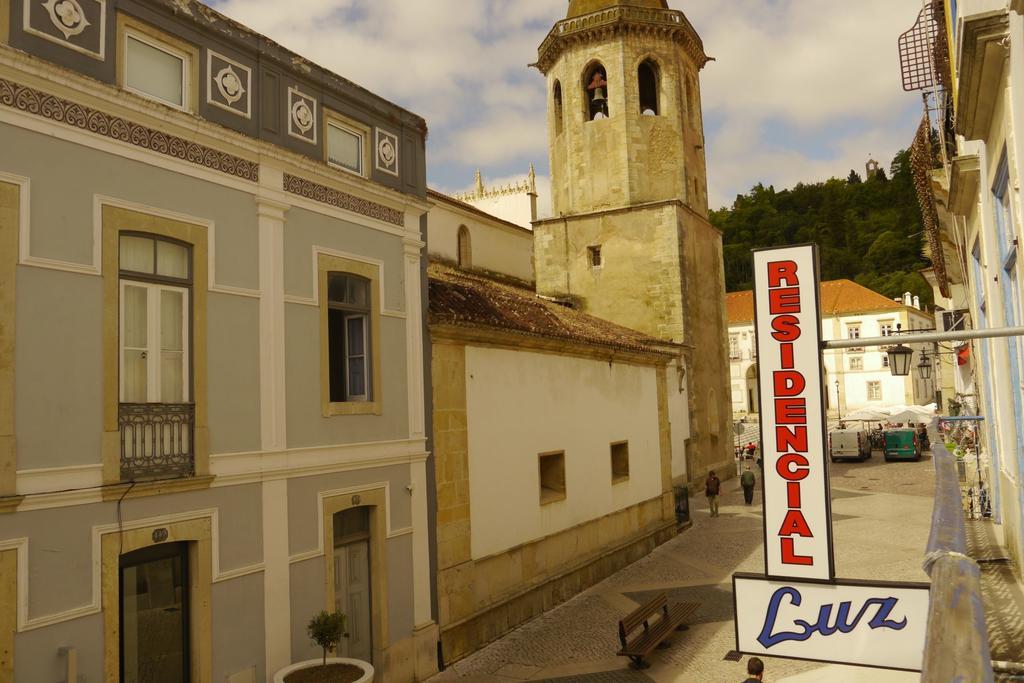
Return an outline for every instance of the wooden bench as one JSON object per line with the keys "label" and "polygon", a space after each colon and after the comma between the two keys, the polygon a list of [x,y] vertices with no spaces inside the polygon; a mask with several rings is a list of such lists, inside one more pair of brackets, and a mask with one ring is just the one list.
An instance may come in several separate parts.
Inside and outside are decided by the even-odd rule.
{"label": "wooden bench", "polygon": [[[680,603],[670,606],[666,594],[662,592],[618,622],[621,649],[616,655],[629,657],[634,667],[642,669],[650,666],[643,661],[675,630],[683,631],[688,628],[684,622],[699,608],[699,603],[693,602]],[[630,640],[630,636],[639,629],[640,633]]]}

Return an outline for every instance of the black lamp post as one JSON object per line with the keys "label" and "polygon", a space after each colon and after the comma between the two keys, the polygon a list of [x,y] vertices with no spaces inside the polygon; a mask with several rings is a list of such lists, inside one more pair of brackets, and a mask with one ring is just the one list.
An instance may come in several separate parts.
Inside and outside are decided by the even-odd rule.
{"label": "black lamp post", "polygon": [[912,349],[902,344],[898,344],[889,348],[887,352],[891,374],[894,376],[907,376],[910,372],[910,366],[913,353]]}

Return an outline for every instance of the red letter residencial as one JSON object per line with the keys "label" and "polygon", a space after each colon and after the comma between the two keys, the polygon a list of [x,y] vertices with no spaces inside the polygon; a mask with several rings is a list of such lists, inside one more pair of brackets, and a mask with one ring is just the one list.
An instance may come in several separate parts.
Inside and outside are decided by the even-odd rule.
{"label": "red letter residencial", "polygon": [[796,286],[800,284],[797,275],[797,264],[793,261],[779,261],[777,262],[771,262],[767,265],[768,271],[768,286],[772,288],[781,286],[783,279],[790,286]]}

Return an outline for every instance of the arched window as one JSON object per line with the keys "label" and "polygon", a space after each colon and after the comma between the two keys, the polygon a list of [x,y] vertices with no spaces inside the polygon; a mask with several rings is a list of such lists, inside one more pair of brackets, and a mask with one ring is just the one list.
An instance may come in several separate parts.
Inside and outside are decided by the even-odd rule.
{"label": "arched window", "polygon": [[458,266],[464,268],[468,268],[472,266],[471,244],[469,230],[465,225],[459,227],[458,234],[457,257]]}
{"label": "arched window", "polygon": [[553,89],[553,113],[555,121],[555,130],[557,135],[562,134],[563,128],[563,100],[560,82],[556,80]]}
{"label": "arched window", "polygon": [[585,72],[584,84],[587,106],[587,120],[594,120],[603,119],[609,117],[608,100],[608,86],[605,68],[599,63],[595,63]]}
{"label": "arched window", "polygon": [[640,108],[641,115],[654,116],[659,115],[659,104],[658,69],[656,64],[651,60],[647,60],[639,65],[637,74]]}

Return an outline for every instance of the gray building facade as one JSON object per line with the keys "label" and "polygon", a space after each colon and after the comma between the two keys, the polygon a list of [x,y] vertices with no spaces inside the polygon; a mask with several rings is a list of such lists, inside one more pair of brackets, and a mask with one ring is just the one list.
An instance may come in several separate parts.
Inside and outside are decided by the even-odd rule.
{"label": "gray building facade", "polygon": [[306,622],[322,609],[347,613],[349,635],[338,654],[371,661],[383,681],[421,681],[436,671],[437,627],[432,613],[424,328],[425,123],[421,118],[303,59],[197,2],[178,0],[0,0],[0,681],[63,681],[73,668],[84,681],[140,680],[146,670],[193,681],[267,682],[281,668],[319,655],[306,636]]}

